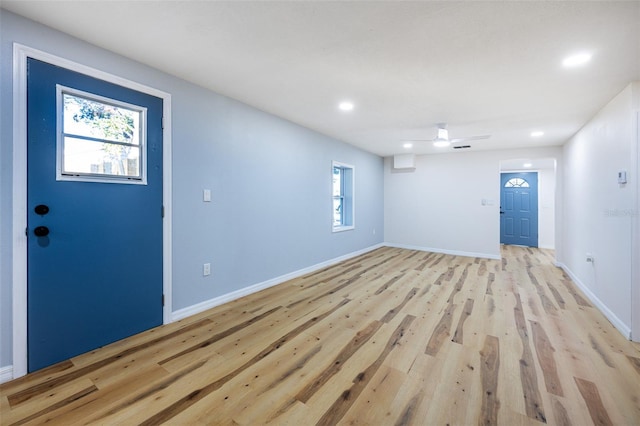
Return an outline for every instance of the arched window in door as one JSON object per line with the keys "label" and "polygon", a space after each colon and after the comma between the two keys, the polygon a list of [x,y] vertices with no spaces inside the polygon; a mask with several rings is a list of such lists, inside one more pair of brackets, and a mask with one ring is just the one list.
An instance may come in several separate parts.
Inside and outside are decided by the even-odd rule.
{"label": "arched window in door", "polygon": [[531,185],[525,180],[521,178],[511,178],[505,183],[504,187],[520,187],[527,188]]}

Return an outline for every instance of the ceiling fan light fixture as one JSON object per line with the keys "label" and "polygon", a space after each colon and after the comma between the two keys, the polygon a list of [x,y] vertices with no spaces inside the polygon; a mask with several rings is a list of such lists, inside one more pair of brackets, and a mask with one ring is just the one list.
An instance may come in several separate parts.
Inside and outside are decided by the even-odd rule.
{"label": "ceiling fan light fixture", "polygon": [[437,136],[436,140],[441,140],[448,141],[449,139],[448,135],[448,131],[446,128],[440,127],[437,132]]}
{"label": "ceiling fan light fixture", "polygon": [[433,142],[434,147],[438,147],[438,148],[451,146],[450,145],[450,143],[448,140],[439,138]]}

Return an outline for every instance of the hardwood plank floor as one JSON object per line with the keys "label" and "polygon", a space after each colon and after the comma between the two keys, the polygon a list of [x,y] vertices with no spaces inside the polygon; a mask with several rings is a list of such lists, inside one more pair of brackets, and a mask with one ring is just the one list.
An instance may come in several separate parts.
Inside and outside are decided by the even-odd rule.
{"label": "hardwood plank floor", "polygon": [[640,425],[640,346],[624,339],[560,269],[553,266],[553,251],[505,246],[502,261],[454,256],[393,248],[382,248],[172,324],[154,329],[0,386],[1,424],[176,424],[277,424],[464,425],[479,424]]}

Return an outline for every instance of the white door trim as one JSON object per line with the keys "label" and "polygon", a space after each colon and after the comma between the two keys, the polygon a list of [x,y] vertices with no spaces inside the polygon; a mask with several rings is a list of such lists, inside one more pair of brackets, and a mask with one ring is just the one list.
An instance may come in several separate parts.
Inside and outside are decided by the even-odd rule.
{"label": "white door trim", "polygon": [[[635,182],[636,188],[636,192],[634,204],[634,211],[631,219],[632,225],[632,231],[634,227],[636,232],[632,232],[632,259],[638,259],[640,255],[640,177],[637,172],[640,168],[640,110],[635,110],[633,120],[635,121],[633,131],[635,135],[632,145],[635,150],[635,157],[632,162],[631,174],[630,178]],[[631,341],[640,342],[640,263],[632,261],[632,269],[631,274],[632,280],[631,285],[632,289],[631,300]],[[640,92],[640,84],[636,86],[638,91]],[[640,99],[640,93],[636,94]],[[632,170],[636,171],[635,176]]]}
{"label": "white door trim", "polygon": [[27,237],[25,233],[27,226],[27,59],[32,58],[84,74],[163,99],[163,201],[164,209],[163,232],[163,290],[165,303],[163,309],[163,324],[171,322],[171,275],[171,225],[172,221],[171,190],[171,100],[170,94],[73,61],[16,43],[14,43],[13,50],[13,226],[12,250],[13,260],[13,284],[12,288],[13,306],[13,379],[27,374]]}

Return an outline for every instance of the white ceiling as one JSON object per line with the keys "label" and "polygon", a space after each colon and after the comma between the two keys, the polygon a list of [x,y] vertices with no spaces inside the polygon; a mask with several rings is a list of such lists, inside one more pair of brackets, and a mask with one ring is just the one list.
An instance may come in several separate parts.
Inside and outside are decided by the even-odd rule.
{"label": "white ceiling", "polygon": [[[536,158],[532,159],[528,158],[522,158],[518,159],[514,159],[504,160],[500,161],[500,171],[527,171],[529,170],[533,171],[545,169],[555,169],[556,165],[556,160],[552,158]],[[525,166],[526,163],[529,166]]]}
{"label": "white ceiling", "polygon": [[[448,122],[450,138],[491,134],[491,139],[471,142],[471,150],[561,145],[631,81],[640,80],[640,1],[433,2],[359,1],[256,2],[182,1],[2,1],[2,7],[161,70],[377,154],[448,152],[452,148],[436,149],[429,143],[416,144],[410,152],[401,147],[404,140],[435,138],[437,122]],[[576,69],[562,68],[563,57],[585,50],[593,54],[590,64]],[[349,99],[356,105],[350,114],[337,110],[338,102]],[[529,134],[536,129],[546,132],[542,138],[532,139]]]}

